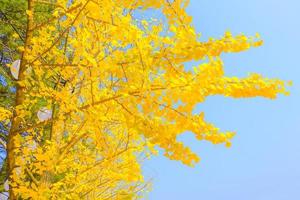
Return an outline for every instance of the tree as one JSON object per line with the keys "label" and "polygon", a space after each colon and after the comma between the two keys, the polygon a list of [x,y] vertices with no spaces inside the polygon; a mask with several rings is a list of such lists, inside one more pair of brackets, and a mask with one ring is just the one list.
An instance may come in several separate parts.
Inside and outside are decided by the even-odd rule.
{"label": "tree", "polygon": [[[14,99],[12,98],[4,98],[10,96],[14,96],[14,90],[11,88],[15,86],[13,78],[10,74],[9,69],[6,65],[11,63],[15,60],[20,58],[20,54],[17,48],[20,46],[24,45],[24,40],[26,32],[26,16],[27,0],[2,0],[0,3],[0,53],[0,62],[1,66],[0,70],[1,80],[0,90],[1,106],[13,105]],[[38,5],[36,9],[37,14],[36,15],[37,21],[41,21],[49,17],[53,8],[49,5]]]}
{"label": "tree", "polygon": [[[25,12],[26,8],[25,1],[8,1],[4,0],[0,2],[0,68],[0,107],[6,107],[8,108],[13,106],[14,98],[14,81],[9,71],[9,67],[5,66],[15,60],[18,56],[17,47],[24,44],[22,42],[24,36],[26,20],[26,16]],[[4,124],[0,122],[1,128],[0,136],[1,164],[2,166],[0,176],[0,185],[2,186],[7,177],[6,176],[6,169],[5,171],[6,163],[5,154],[6,148],[5,150],[8,130],[9,132],[9,127]]]}
{"label": "tree", "polygon": [[[0,107],[12,108],[14,106],[15,98],[15,81],[13,77],[10,72],[8,65],[14,61],[20,58],[20,54],[17,47],[24,45],[24,40],[26,32],[26,26],[27,18],[26,16],[27,0],[2,0],[0,3],[0,71]],[[9,124],[4,123],[0,122],[0,155],[1,159],[0,161],[1,165],[0,178],[0,192],[4,192],[4,184],[7,178],[6,157],[6,145],[7,137],[9,129]],[[46,19],[50,16],[53,9],[53,5],[49,4],[41,4],[36,6],[36,21],[42,21]]]}
{"label": "tree", "polygon": [[[94,199],[130,199],[140,197],[147,186],[143,179],[140,167],[142,160],[156,153],[156,147],[160,147],[168,158],[180,161],[192,167],[200,158],[182,143],[176,140],[177,136],[187,131],[193,132],[198,140],[206,140],[214,144],[225,144],[228,148],[234,132],[222,132],[212,124],[204,121],[204,113],[196,114],[191,113],[196,104],[204,102],[206,97],[216,95],[237,98],[254,97],[258,96],[273,99],[280,93],[287,94],[284,81],[274,79],[267,79],[256,73],[244,78],[225,77],[221,54],[239,52],[263,44],[259,37],[233,36],[227,31],[223,37],[203,42],[192,26],[192,18],[184,11],[189,1],[185,0],[170,1],[152,0],[141,1],[123,0],[77,0],[37,1],[27,0],[27,22],[23,46],[18,47],[22,53],[20,67],[17,79],[15,104],[11,107],[3,106],[0,110],[1,121],[10,127],[7,143],[9,183],[9,194],[11,199],[23,198],[44,199],[77,199],[81,198]],[[37,7],[46,4],[53,7],[52,15],[42,19],[38,18]],[[184,64],[194,60],[199,61],[199,65],[190,70],[185,69]],[[161,17],[156,18],[150,17],[148,12],[155,9],[161,13]]]}

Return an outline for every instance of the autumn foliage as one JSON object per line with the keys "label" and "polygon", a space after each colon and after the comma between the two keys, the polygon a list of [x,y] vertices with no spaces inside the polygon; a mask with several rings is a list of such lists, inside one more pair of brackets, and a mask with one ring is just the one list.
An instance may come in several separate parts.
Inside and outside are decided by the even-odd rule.
{"label": "autumn foliage", "polygon": [[[184,11],[188,4],[188,0],[76,0],[38,1],[28,0],[26,37],[24,46],[20,46],[21,62],[17,82],[15,107],[0,107],[0,120],[11,125],[7,143],[9,179],[9,193],[12,199],[19,197],[23,199],[128,199],[140,198],[147,187],[147,182],[143,180],[141,168],[142,161],[157,152],[157,146],[161,149],[166,157],[192,166],[200,160],[198,156],[176,138],[187,131],[193,132],[197,140],[205,140],[215,144],[223,144],[228,147],[235,132],[222,132],[212,124],[204,120],[204,113],[193,114],[193,110],[198,103],[203,103],[208,96],[219,95],[236,98],[254,97],[258,96],[273,99],[280,93],[286,94],[284,81],[274,79],[267,79],[258,74],[253,74],[243,78],[224,76],[224,68],[220,55],[224,53],[234,53],[244,51],[262,45],[260,37],[234,36],[227,32],[219,38],[203,41],[192,26],[192,18]],[[37,5],[46,3],[53,7],[52,13],[46,20],[36,20],[38,13],[34,11]],[[190,61],[199,61],[198,65],[189,70],[184,65]],[[156,18],[148,14],[155,10],[160,14]]]}

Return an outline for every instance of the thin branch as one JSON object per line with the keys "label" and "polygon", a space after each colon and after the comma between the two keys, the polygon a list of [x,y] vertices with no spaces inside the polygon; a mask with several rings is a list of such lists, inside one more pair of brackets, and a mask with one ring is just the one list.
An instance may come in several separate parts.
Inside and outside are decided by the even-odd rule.
{"label": "thin branch", "polygon": [[24,38],[23,38],[17,29],[10,21],[2,10],[0,10],[0,12],[4,17],[7,21],[7,22],[13,29],[18,35],[23,42],[25,42]]}
{"label": "thin branch", "polygon": [[35,184],[37,187],[39,184],[39,183],[35,178],[31,172],[26,166],[25,169],[25,170],[27,174],[28,174],[31,179]]}

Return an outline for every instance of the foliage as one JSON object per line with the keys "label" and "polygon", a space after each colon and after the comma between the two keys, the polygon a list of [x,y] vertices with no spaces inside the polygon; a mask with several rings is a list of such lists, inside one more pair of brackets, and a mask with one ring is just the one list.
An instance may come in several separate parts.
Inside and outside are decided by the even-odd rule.
{"label": "foliage", "polygon": [[[216,95],[237,98],[254,97],[258,96],[273,99],[280,93],[286,94],[284,81],[274,79],[267,79],[256,73],[244,78],[226,77],[220,55],[224,53],[234,53],[262,45],[261,39],[242,35],[232,36],[228,31],[219,39],[213,39],[203,42],[195,31],[191,23],[191,18],[185,11],[188,0],[169,1],[153,0],[138,1],[126,0],[58,0],[54,2],[48,2],[54,9],[51,16],[39,19],[36,8],[47,1],[34,1],[28,0],[27,25],[24,45],[18,49],[23,52],[16,92],[16,104],[12,110],[6,107],[1,108],[1,120],[6,120],[11,126],[7,145],[8,157],[8,170],[10,170],[10,197],[15,200],[17,197],[39,199],[129,199],[141,197],[147,185],[143,179],[140,165],[143,160],[156,152],[156,147],[162,148],[165,156],[171,159],[180,161],[184,164],[192,166],[200,160],[198,156],[175,138],[187,131],[193,132],[198,140],[205,140],[215,144],[225,144],[228,148],[234,132],[222,132],[212,124],[205,121],[204,113],[196,114],[192,112],[196,104],[204,102],[207,96]],[[48,109],[52,114],[48,120],[38,120],[37,113],[42,109]],[[155,10],[159,11],[163,17],[155,19],[148,17],[144,12]],[[185,69],[184,63],[195,60],[200,63],[191,70]]]}

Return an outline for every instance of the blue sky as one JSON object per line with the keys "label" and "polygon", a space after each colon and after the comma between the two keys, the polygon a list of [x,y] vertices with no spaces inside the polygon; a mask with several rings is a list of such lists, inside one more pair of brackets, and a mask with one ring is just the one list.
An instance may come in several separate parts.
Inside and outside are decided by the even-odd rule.
{"label": "blue sky", "polygon": [[211,97],[203,104],[197,106],[196,112],[205,111],[206,115],[206,120],[212,122],[223,130],[235,130],[237,134],[233,141],[232,147],[228,149],[221,145],[215,146],[205,142],[196,141],[192,135],[188,134],[180,138],[202,157],[202,161],[194,168],[187,167],[178,162],[168,160],[162,156],[155,157],[145,163],[145,174],[154,179],[152,191],[149,195],[149,199],[166,199],[179,200],[183,199],[224,200],[300,200],[300,83],[300,69],[299,65],[300,51],[300,0],[249,0],[245,1],[237,0],[191,0],[188,11],[193,17],[196,30],[202,33],[203,38],[221,36],[228,29],[235,34],[242,33],[253,35],[258,31],[266,43],[261,47],[237,54],[227,54],[222,56],[225,64],[226,74],[230,76],[245,76],[250,72],[258,72],[267,77],[293,81],[293,86],[289,89],[291,93],[289,97],[281,96],[275,101],[260,98],[248,99],[233,99],[221,97]]}

